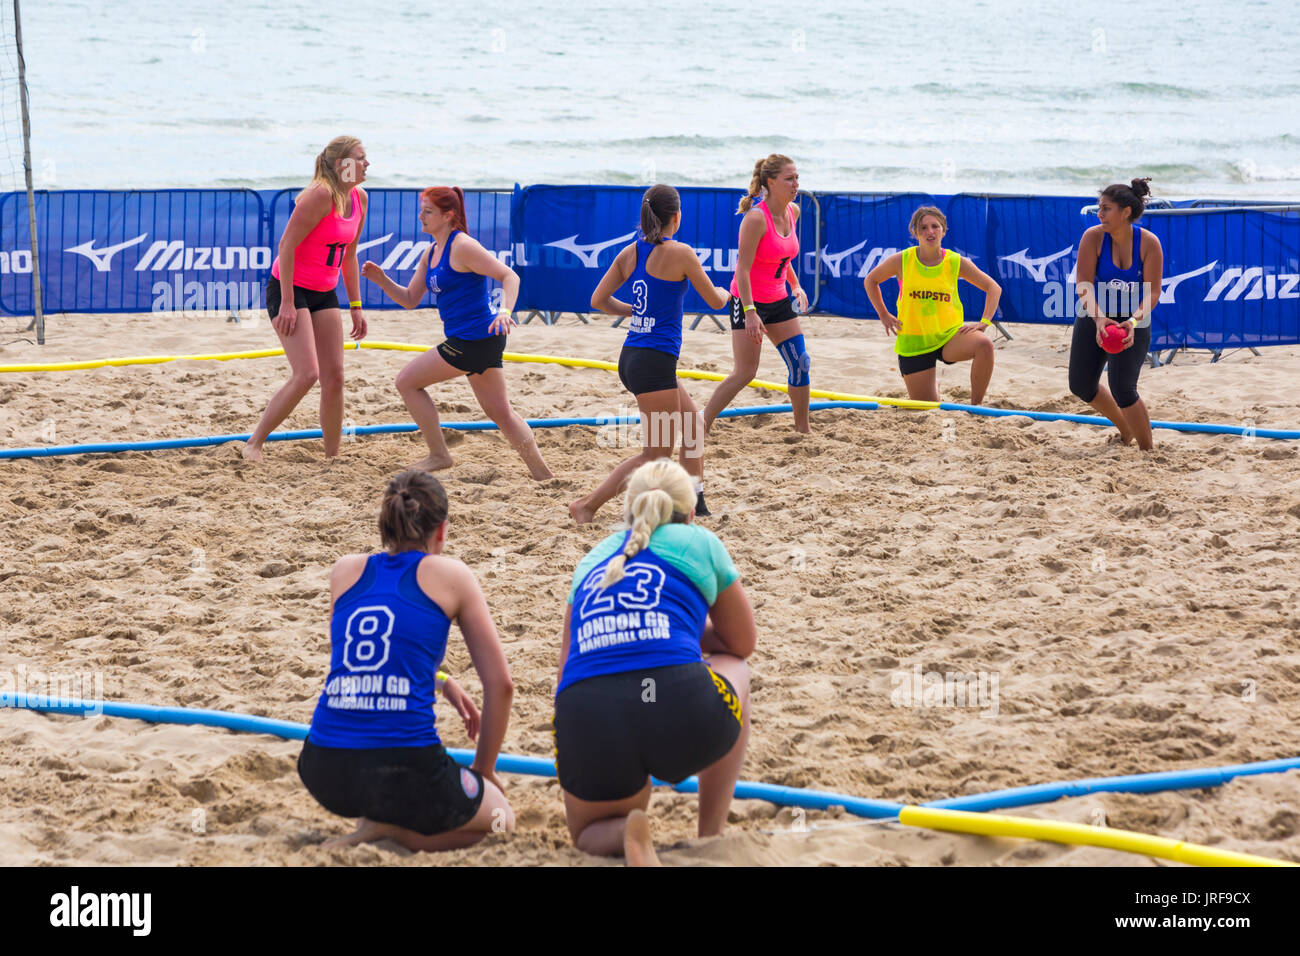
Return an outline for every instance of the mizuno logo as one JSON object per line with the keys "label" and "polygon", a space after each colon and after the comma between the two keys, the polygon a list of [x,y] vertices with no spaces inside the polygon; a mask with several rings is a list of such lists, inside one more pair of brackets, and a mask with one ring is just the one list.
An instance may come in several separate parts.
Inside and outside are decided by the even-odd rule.
{"label": "mizuno logo", "polygon": [[833,277],[840,278],[840,269],[842,261],[850,255],[866,245],[867,240],[864,240],[840,253],[832,254],[827,253],[828,246],[823,246],[820,252],[821,261],[826,265]]}
{"label": "mizuno logo", "polygon": [[30,274],[33,270],[31,251],[15,249],[11,251],[0,250],[0,274]]}
{"label": "mizuno logo", "polygon": [[98,250],[94,248],[95,239],[67,249],[66,252],[78,254],[86,257],[94,264],[96,271],[105,272],[109,271],[112,257],[122,250],[140,243],[145,239],[147,234],[141,234],[135,238],[112,246],[108,246]]}
{"label": "mizuno logo", "polygon": [[[392,232],[380,238],[358,243],[356,252],[360,252],[375,246],[385,243],[392,238]],[[429,243],[425,243],[426,247]]]}
{"label": "mizuno logo", "polygon": [[1047,282],[1046,270],[1048,265],[1072,252],[1074,248],[1073,244],[1054,254],[1036,259],[1028,258],[1028,247],[1010,255],[998,257],[999,259],[1013,263],[1026,270],[1037,283]]}
{"label": "mizuno logo", "polygon": [[1271,299],[1300,299],[1300,274],[1265,274],[1261,267],[1240,268],[1234,267],[1225,269],[1206,295],[1204,301],[1232,301],[1242,298],[1246,300]]}
{"label": "mizuno logo", "polygon": [[[409,240],[402,240],[383,259],[381,266],[385,271],[390,270],[404,271],[414,269],[419,262],[421,256],[428,250],[432,243],[429,239],[417,242]],[[386,240],[391,237],[387,236],[383,240],[379,240],[373,243],[368,243],[367,247]]]}
{"label": "mizuno logo", "polygon": [[[270,268],[272,256],[270,247],[244,247],[238,246],[216,247],[188,246],[181,240],[155,240],[142,255],[134,267],[134,271],[181,270],[189,271],[262,270]],[[110,272],[113,257],[122,250],[141,244],[149,234],[142,235],[115,245],[96,249],[94,239],[64,250],[88,258],[99,272]]]}
{"label": "mizuno logo", "polygon": [[180,270],[190,271],[262,269],[269,269],[272,263],[271,249],[267,247],[242,247],[238,246],[214,247],[186,246],[182,240],[155,240],[134,267],[135,271]]}
{"label": "mizuno logo", "polygon": [[562,249],[571,253],[580,259],[586,268],[599,268],[597,259],[600,253],[611,246],[628,241],[636,235],[635,231],[604,242],[589,244],[576,244],[577,234],[563,239],[547,243],[544,245]]}
{"label": "mizuno logo", "polygon": [[[866,245],[866,239],[844,250],[833,254],[828,252],[828,246],[824,246],[815,254],[825,265],[831,277],[838,278],[845,274],[850,274],[857,265],[857,277],[864,277],[880,262],[900,250],[890,247],[874,247],[865,253],[861,251]],[[862,260],[859,267],[858,258]],[[812,269],[811,263],[807,268]]]}
{"label": "mizuno logo", "polygon": [[1198,269],[1162,279],[1161,303],[1173,304],[1176,300],[1176,288],[1183,280],[1204,274],[1210,271],[1218,264],[1217,260]]}

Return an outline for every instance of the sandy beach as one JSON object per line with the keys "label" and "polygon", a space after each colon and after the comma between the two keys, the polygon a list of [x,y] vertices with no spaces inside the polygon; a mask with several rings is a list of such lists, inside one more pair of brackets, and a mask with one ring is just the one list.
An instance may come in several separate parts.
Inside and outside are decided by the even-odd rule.
{"label": "sandy beach", "polygon": [[[1297,755],[1300,718],[1300,448],[1293,442],[1158,431],[1149,455],[1108,441],[1110,430],[1073,424],[884,409],[814,412],[812,436],[797,437],[788,415],[719,420],[705,453],[710,526],[729,547],[756,610],[751,746],[741,778],[911,803],[1055,780],[1205,767]],[[1,462],[0,674],[99,675],[104,698],[309,720],[329,663],[327,570],[340,553],[375,550],[377,501],[386,478],[423,455],[417,435],[347,437],[340,458],[326,463],[319,441],[271,443],[260,466],[241,460],[238,445]],[[309,865],[606,865],[571,848],[555,780],[505,777],[520,829],[467,850],[419,857],[387,844],[326,852],[318,843],[351,827],[318,807],[296,777],[297,743],[211,729],[0,710],[0,864]],[[452,501],[447,552],[474,568],[489,599],[517,687],[505,752],[550,757],[553,686],[565,598],[574,566],[620,517],[612,502],[591,526],[575,527],[564,508],[631,452],[589,427],[537,430],[555,480],[536,484],[497,433],[450,434],[455,467],[439,475]],[[0,444],[7,448],[249,432],[288,370],[283,357],[0,375]],[[948,835],[741,800],[722,839],[694,839],[694,797],[658,792],[650,806],[657,841],[668,865],[1147,865],[1152,861],[1110,851]],[[1176,794],[1091,796],[1014,812],[1110,826],[1300,862],[1300,771]],[[1172,366],[1144,370],[1139,387],[1155,419],[1300,429],[1300,347],[1224,355],[1180,354]],[[7,327],[0,364],[268,348],[278,344],[270,324],[143,315],[50,316],[44,348]],[[1089,414],[1065,385],[1069,328],[1014,325],[999,349],[987,405]],[[889,341],[877,323],[818,316],[804,320],[814,387],[885,396],[904,395]],[[507,362],[513,402],[527,418],[627,413],[634,405],[610,371]],[[347,425],[409,422],[392,381],[410,354],[366,350],[346,354]],[[510,351],[617,360],[623,332],[567,315],[552,328],[535,321],[511,334]],[[973,704],[930,706],[900,691],[930,670],[967,678],[996,693]],[[442,330],[432,312],[370,312],[371,339],[436,345]],[[728,372],[731,340],[706,321],[685,336],[680,367]],[[483,418],[464,379],[431,389],[446,421]],[[453,628],[446,667],[478,696],[466,649]],[[968,366],[940,367],[944,399],[968,398]],[[440,710],[439,729],[447,746],[467,747],[463,725]],[[315,391],[284,427],[318,427]],[[784,365],[767,345],[759,377],[784,382]],[[748,389],[736,404],[779,403],[783,395]],[[691,380],[686,387],[702,406],[714,384]]]}

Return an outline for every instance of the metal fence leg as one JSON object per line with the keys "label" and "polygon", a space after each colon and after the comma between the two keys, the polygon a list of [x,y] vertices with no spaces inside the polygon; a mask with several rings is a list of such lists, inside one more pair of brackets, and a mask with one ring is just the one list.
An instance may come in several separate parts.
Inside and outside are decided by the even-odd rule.
{"label": "metal fence leg", "polygon": [[690,326],[691,332],[695,330],[703,319],[707,316],[712,319],[716,327],[723,332],[727,330],[716,314],[710,313],[697,313],[694,320]]}
{"label": "metal fence leg", "polygon": [[997,329],[999,333],[1009,341],[1013,340],[1013,336],[1009,332],[999,321],[995,320],[990,323]]}
{"label": "metal fence leg", "polygon": [[1254,355],[1258,357],[1262,357],[1262,353],[1258,349],[1254,347],[1249,347],[1249,351],[1251,351]]}
{"label": "metal fence leg", "polygon": [[626,317],[624,316],[619,316],[615,322],[613,322],[611,327],[616,328],[620,326]]}

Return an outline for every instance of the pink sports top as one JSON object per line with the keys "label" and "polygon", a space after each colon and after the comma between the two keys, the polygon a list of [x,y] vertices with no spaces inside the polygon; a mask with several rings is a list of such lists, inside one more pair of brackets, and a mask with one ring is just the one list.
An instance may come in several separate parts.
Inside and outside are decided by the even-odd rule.
{"label": "pink sports top", "polygon": [[[358,197],[358,187],[354,186],[348,195],[352,213],[346,218],[331,209],[306,236],[294,251],[293,278],[294,286],[317,291],[332,291],[337,287],[345,250],[357,236],[361,217],[361,204]],[[279,259],[278,255],[272,265],[272,277],[280,280]]]}
{"label": "pink sports top", "polygon": [[[772,216],[765,201],[755,205],[763,211],[766,221],[766,229],[758,243],[750,271],[751,292],[755,302],[769,303],[788,298],[785,274],[787,265],[798,258],[799,242],[797,236],[797,208],[792,204],[787,207],[790,224],[790,235],[783,237],[777,232]],[[733,296],[739,296],[738,277],[734,276],[729,290]]]}

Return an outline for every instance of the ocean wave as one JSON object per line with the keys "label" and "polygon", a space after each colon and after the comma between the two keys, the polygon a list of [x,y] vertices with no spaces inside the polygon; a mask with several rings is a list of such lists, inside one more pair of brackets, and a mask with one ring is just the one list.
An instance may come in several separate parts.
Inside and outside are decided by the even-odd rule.
{"label": "ocean wave", "polygon": [[651,136],[602,140],[588,135],[572,139],[518,139],[510,141],[505,145],[512,148],[540,148],[544,149],[567,148],[598,148],[637,149],[643,150],[680,148],[699,149],[733,149],[739,147],[753,147],[771,151],[793,149],[799,147],[807,149],[810,141],[781,135],[763,136],[759,135],[724,137],[696,134],[680,135]]}
{"label": "ocean wave", "polygon": [[1122,92],[1139,94],[1159,98],[1186,99],[1203,99],[1213,97],[1213,93],[1207,90],[1172,84],[1153,82],[1140,82],[1128,81],[1109,84],[1109,89]]}

